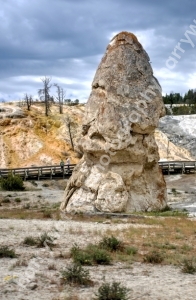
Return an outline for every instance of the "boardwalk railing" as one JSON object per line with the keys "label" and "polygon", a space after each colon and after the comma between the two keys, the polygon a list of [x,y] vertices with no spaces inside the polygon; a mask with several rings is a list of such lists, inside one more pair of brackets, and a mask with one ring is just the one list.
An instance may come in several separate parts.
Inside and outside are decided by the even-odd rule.
{"label": "boardwalk railing", "polygon": [[[64,166],[63,170],[59,165],[48,166],[30,167],[21,168],[5,169],[0,169],[0,178],[5,178],[10,174],[14,175],[18,175],[23,178],[23,180],[35,179],[38,180],[45,179],[62,178],[66,178],[71,176],[73,170],[76,165],[75,164],[71,164],[68,171],[68,166]],[[182,173],[180,174],[187,173],[196,172],[196,161],[165,161],[163,162],[159,162],[159,165],[162,170],[163,174],[169,174],[167,175],[178,173]]]}
{"label": "boardwalk railing", "polygon": [[163,174],[167,174],[169,175],[175,173],[182,173],[180,174],[187,173],[196,172],[196,161],[166,161],[164,162],[159,162],[159,164],[162,170]]}
{"label": "boardwalk railing", "polygon": [[73,170],[75,166],[75,164],[70,164],[69,169],[68,171],[68,166],[64,166],[64,168],[62,168],[58,165],[49,166],[29,167],[22,168],[4,169],[0,169],[0,178],[4,177],[5,179],[10,174],[14,175],[18,175],[24,179],[22,180],[35,179],[39,180],[42,179],[62,178],[68,177],[71,175]]}

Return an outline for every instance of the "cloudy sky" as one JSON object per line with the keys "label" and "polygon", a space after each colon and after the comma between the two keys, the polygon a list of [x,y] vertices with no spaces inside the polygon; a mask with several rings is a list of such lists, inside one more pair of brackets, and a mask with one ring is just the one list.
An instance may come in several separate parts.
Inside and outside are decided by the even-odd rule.
{"label": "cloudy sky", "polygon": [[[190,88],[196,88],[196,0],[105,0],[0,0],[0,97],[0,101],[18,100],[23,98],[24,93],[32,94],[36,99],[38,89],[43,87],[40,78],[51,77],[53,83],[57,83],[66,90],[66,98],[78,99],[82,102],[87,101],[91,88],[91,83],[98,65],[111,38],[120,31],[130,31],[136,35],[149,55],[155,75],[161,84],[164,94],[172,91],[184,93]],[[180,45],[180,50],[174,51],[175,45]],[[55,94],[55,87],[51,92]]]}

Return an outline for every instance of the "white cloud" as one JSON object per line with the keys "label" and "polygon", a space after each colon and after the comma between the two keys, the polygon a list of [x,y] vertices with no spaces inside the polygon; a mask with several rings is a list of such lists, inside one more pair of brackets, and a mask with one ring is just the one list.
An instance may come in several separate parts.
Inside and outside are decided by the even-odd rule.
{"label": "white cloud", "polygon": [[192,73],[194,74],[189,74],[187,79],[186,80],[186,84],[187,88],[192,89],[194,88],[195,90],[196,86],[196,72]]}

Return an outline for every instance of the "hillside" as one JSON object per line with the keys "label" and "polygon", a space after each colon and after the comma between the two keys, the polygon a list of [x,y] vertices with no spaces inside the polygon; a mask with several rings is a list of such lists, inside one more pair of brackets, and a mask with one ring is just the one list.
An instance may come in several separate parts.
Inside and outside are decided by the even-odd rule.
{"label": "hillside", "polygon": [[79,124],[81,124],[84,106],[82,105],[71,107],[64,106],[64,114],[58,114],[58,108],[55,104],[51,109],[51,114],[49,117],[45,117],[44,112],[44,106],[40,104],[33,105],[30,112],[24,107],[20,108],[16,107],[16,103],[11,104],[0,105],[0,168],[11,167],[17,167],[59,164],[61,158],[66,159],[69,155],[71,158],[71,163],[77,163],[78,159],[76,154],[71,147],[68,127],[66,124],[68,117],[70,121],[71,134],[75,144],[76,135]]}
{"label": "hillside", "polygon": [[[69,121],[71,134],[75,145],[84,112],[84,105],[80,104],[76,106],[63,106],[63,114],[59,114],[57,105],[53,105],[51,109],[51,113],[49,117],[45,117],[43,104],[37,103],[31,106],[31,110],[28,112],[25,106],[19,107],[17,101],[12,103],[0,104],[0,168],[9,168],[30,166],[49,165],[58,164],[61,158],[65,159],[69,156],[71,159],[71,163],[77,163],[79,159],[78,154],[73,151],[71,144],[67,121]],[[155,136],[158,147],[161,160],[187,160],[192,158],[189,152],[186,148],[186,142],[181,146],[179,139],[176,141],[176,134],[180,131],[173,126],[170,132],[170,125],[173,121],[172,117],[164,117],[160,122],[160,130],[156,130]],[[187,126],[191,126],[191,122]],[[191,152],[193,152],[191,147]]]}

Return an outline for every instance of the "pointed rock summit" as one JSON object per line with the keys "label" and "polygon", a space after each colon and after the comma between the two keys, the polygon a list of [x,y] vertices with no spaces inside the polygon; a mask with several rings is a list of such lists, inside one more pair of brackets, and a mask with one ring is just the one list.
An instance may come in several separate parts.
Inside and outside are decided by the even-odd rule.
{"label": "pointed rock summit", "polygon": [[166,185],[161,171],[158,164],[159,157],[154,135],[155,128],[158,126],[159,118],[165,114],[160,85],[154,76],[148,56],[134,34],[127,32],[121,32],[112,39],[108,46],[95,75],[92,85],[92,90],[86,108],[81,137],[78,143],[78,149],[84,154],[68,182],[61,208],[67,212],[125,212],[159,210],[166,206]]}

